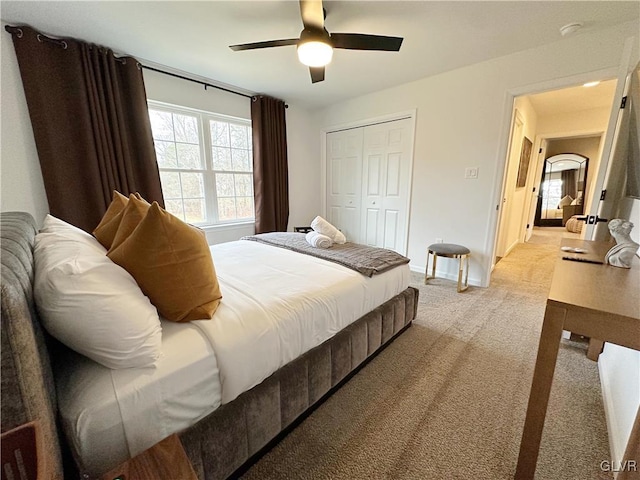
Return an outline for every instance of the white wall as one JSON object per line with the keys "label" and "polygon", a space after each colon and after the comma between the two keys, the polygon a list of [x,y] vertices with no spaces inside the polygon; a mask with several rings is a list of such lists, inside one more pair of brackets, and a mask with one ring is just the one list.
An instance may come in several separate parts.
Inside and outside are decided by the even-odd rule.
{"label": "white wall", "polygon": [[292,231],[294,226],[309,226],[311,222],[316,216],[321,214],[321,181],[320,142],[319,129],[316,117],[308,110],[289,105],[287,112],[287,143],[289,174],[289,190],[290,210],[288,231]]}
{"label": "white wall", "polygon": [[611,111],[610,107],[592,108],[583,110],[578,114],[572,112],[553,115],[541,115],[539,119],[537,135],[552,136],[556,138],[599,133],[606,131]]}
{"label": "white wall", "polygon": [[640,352],[612,344],[606,343],[603,352],[599,358],[598,364],[602,387],[609,437],[612,460],[618,462],[622,461],[640,403]]}
{"label": "white wall", "polygon": [[[416,135],[408,253],[413,268],[422,270],[426,263],[426,247],[438,237],[448,242],[466,245],[472,250],[470,283],[487,285],[497,222],[496,207],[500,194],[510,123],[510,92],[522,93],[528,87],[559,79],[607,69],[617,69],[626,38],[637,35],[637,25],[633,22],[591,34],[578,35],[555,43],[466,67],[332,105],[320,113],[321,128],[417,108]],[[464,169],[470,166],[479,167],[478,180],[464,180]],[[450,265],[449,275],[454,274],[455,265]]]}
{"label": "white wall", "polygon": [[504,251],[497,251],[496,255],[505,256],[523,239],[524,230],[527,221],[528,207],[535,175],[535,161],[537,156],[532,144],[530,162],[527,174],[527,180],[524,187],[516,188],[517,179],[520,163],[521,150],[524,136],[535,143],[538,116],[530,101],[527,97],[517,97],[514,102],[514,111],[518,111],[523,123],[522,138],[511,138],[512,145],[507,166],[507,174],[505,178],[504,195],[506,202],[502,203],[501,208],[505,210],[500,221],[505,223],[500,226],[500,234],[499,244],[504,247]]}
{"label": "white wall", "polygon": [[144,79],[147,98],[154,100],[222,114],[245,119],[250,119],[251,99],[214,88],[205,89],[202,85],[155,72],[147,69],[143,69]]}
{"label": "white wall", "polygon": [[[612,459],[618,462],[622,460],[633,424],[640,405],[640,352],[612,344],[607,343],[602,354],[600,355],[598,365],[602,386]],[[640,199],[633,199],[626,197],[622,201],[619,217],[628,219],[634,223],[635,227],[631,232],[631,236],[635,242],[640,243]]]}
{"label": "white wall", "polygon": [[594,137],[566,138],[550,141],[546,153],[547,158],[564,153],[576,153],[589,158],[589,162],[588,169],[591,170],[591,162],[598,154],[600,143],[600,136],[596,136]]}
{"label": "white wall", "polygon": [[1,89],[2,106],[0,120],[1,125],[0,130],[0,211],[28,211],[40,224],[49,210],[32,130],[14,48],[10,35],[4,33],[4,23],[2,23],[3,34],[0,35]]}

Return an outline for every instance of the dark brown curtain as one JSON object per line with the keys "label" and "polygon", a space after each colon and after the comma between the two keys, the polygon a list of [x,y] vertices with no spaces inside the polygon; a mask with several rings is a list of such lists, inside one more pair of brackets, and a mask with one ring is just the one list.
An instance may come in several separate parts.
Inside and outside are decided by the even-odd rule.
{"label": "dark brown curtain", "polygon": [[561,170],[562,190],[562,195],[563,197],[567,195],[574,199],[577,197],[576,182],[576,170]]}
{"label": "dark brown curtain", "polygon": [[254,96],[252,100],[251,113],[253,141],[254,189],[255,205],[256,233],[261,233],[287,230],[289,212],[288,173],[286,130],[285,105],[283,101],[265,96]]}
{"label": "dark brown curtain", "polygon": [[52,39],[29,27],[5,27],[12,35],[29,111],[51,214],[88,231],[93,230],[108,207],[114,189],[126,194],[137,191],[150,202],[155,200],[164,205],[147,107],[142,71],[138,62],[132,57],[116,58],[110,50],[68,38]]}

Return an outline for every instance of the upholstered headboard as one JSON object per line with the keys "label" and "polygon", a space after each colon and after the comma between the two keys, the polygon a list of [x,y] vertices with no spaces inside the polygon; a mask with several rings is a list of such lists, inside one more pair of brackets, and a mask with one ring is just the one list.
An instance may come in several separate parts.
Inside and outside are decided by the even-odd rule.
{"label": "upholstered headboard", "polygon": [[48,468],[54,479],[63,479],[62,457],[56,421],[57,404],[54,382],[46,335],[40,325],[33,298],[33,280],[34,276],[33,247],[37,230],[33,216],[23,212],[0,213],[1,307],[1,428],[3,432],[37,419],[42,431]]}

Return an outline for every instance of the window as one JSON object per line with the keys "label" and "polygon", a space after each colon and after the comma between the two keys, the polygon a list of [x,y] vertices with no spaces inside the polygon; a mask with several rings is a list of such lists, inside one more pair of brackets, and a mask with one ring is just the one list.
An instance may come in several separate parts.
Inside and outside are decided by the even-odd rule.
{"label": "window", "polygon": [[563,183],[561,179],[552,179],[543,181],[542,186],[543,199],[546,203],[544,208],[549,209],[557,208],[562,197],[562,183]]}
{"label": "window", "polygon": [[187,222],[200,225],[215,225],[250,221],[254,220],[252,138],[250,121],[222,116],[211,113],[149,101],[149,113],[166,210]]}

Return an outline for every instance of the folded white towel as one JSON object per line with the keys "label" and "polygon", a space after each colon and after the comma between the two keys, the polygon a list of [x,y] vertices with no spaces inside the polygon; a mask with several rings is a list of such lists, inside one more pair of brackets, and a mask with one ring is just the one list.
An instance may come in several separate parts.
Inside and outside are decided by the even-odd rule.
{"label": "folded white towel", "polygon": [[338,229],[323,218],[321,216],[317,216],[311,223],[313,230],[330,238],[334,242],[339,244],[343,244],[346,242],[346,238],[343,233],[338,230]]}
{"label": "folded white towel", "polygon": [[330,248],[334,242],[327,236],[314,231],[307,233],[305,237],[307,242],[312,246],[318,248]]}

